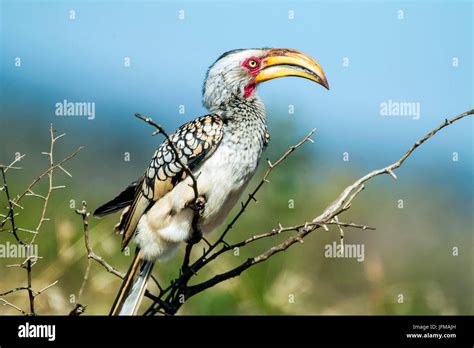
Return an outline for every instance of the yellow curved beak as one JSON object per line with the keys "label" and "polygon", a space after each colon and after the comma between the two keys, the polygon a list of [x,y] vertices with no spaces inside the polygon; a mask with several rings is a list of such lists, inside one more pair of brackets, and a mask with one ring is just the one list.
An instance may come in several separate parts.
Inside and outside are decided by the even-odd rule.
{"label": "yellow curved beak", "polygon": [[262,68],[259,74],[256,76],[255,81],[257,84],[262,82],[281,77],[290,76],[295,76],[305,78],[313,81],[321,85],[327,89],[329,89],[329,85],[325,76],[324,72],[319,64],[309,56],[301,52],[290,49],[272,49],[262,62]]}

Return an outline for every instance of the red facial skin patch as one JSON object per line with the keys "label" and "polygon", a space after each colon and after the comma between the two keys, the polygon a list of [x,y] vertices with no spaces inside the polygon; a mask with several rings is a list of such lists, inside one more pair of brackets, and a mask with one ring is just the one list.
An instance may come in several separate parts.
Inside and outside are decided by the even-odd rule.
{"label": "red facial skin patch", "polygon": [[[247,69],[249,73],[253,76],[257,76],[260,71],[261,65],[261,61],[262,59],[255,57],[248,57],[242,64],[243,67]],[[255,90],[256,86],[255,82],[253,79],[252,82],[247,85],[244,90],[244,94],[246,98],[252,95]],[[252,67],[249,64],[250,61],[253,61],[257,63],[256,66]]]}
{"label": "red facial skin patch", "polygon": [[[251,75],[255,76],[259,73],[261,65],[261,59],[256,57],[248,57],[242,64],[242,66],[246,68],[249,72]],[[252,61],[253,61],[257,63],[256,66],[252,67],[248,63]]]}
{"label": "red facial skin patch", "polygon": [[244,95],[247,99],[250,95],[252,95],[255,90],[256,86],[255,82],[253,80],[251,83],[245,86],[244,91]]}

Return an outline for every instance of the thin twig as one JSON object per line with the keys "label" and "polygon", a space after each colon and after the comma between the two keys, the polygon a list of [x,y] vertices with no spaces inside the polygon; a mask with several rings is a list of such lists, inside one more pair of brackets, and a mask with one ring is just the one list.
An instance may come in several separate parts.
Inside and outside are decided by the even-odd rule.
{"label": "thin twig", "polygon": [[35,301],[34,291],[32,287],[32,263],[31,259],[28,259],[27,262],[27,268],[26,266],[27,272],[27,281],[28,293],[30,308],[30,314],[35,315]]}
{"label": "thin twig", "polygon": [[354,198],[358,195],[363,188],[364,183],[375,177],[383,174],[387,174],[396,178],[394,175],[394,170],[400,167],[405,161],[418,147],[437,133],[442,129],[451,124],[463,118],[474,114],[474,110],[470,110],[450,119],[446,119],[443,123],[431,131],[409,148],[397,162],[385,167],[371,172],[362,177],[346,188],[338,198],[338,199],[326,208],[325,211],[313,220],[314,222],[327,220],[330,217],[334,217],[336,212],[343,207],[351,203]]}
{"label": "thin twig", "polygon": [[10,169],[14,169],[18,170],[23,168],[19,167],[15,167],[14,165],[18,162],[22,160],[26,155],[24,153],[23,155],[17,156],[15,156],[15,159],[8,165],[7,166],[3,165],[0,164],[0,168],[5,170],[3,171],[7,172]]}
{"label": "thin twig", "polygon": [[0,168],[1,174],[2,172],[3,186],[4,190],[8,203],[8,210],[6,218],[3,220],[1,226],[3,227],[6,221],[10,220],[11,230],[13,235],[17,241],[21,244],[25,244],[19,237],[17,233],[17,229],[15,221],[15,213],[13,205],[9,191],[6,176],[6,169],[2,168]]}
{"label": "thin twig", "polygon": [[2,298],[0,298],[0,301],[4,302],[4,305],[7,305],[13,308],[18,311],[24,315],[28,315],[29,314],[17,306],[13,304]]}
{"label": "thin twig", "polygon": [[79,290],[77,298],[77,302],[79,302],[83,292],[88,279],[91,267],[92,261],[89,257],[88,260],[86,269],[81,286]]}
{"label": "thin twig", "polygon": [[35,293],[35,296],[37,296],[44,292],[50,288],[58,283],[58,280],[57,280],[43,288]]}
{"label": "thin twig", "polygon": [[122,279],[125,277],[125,273],[120,272],[115,268],[109,264],[100,256],[94,253],[90,244],[89,235],[89,220],[90,212],[87,211],[87,205],[86,201],[82,201],[82,210],[77,209],[74,211],[78,214],[82,216],[83,222],[83,230],[85,246],[87,250],[87,255],[88,259],[92,259],[102,265],[108,272],[113,274]]}
{"label": "thin twig", "polygon": [[12,293],[24,290],[28,290],[28,287],[17,287],[2,293],[0,293],[0,297],[2,297]]}
{"label": "thin twig", "polygon": [[51,167],[49,167],[43,172],[34,180],[32,182],[23,193],[20,194],[13,199],[13,203],[16,204],[24,198],[27,194],[27,193],[31,192],[33,187],[44,177],[50,172],[61,166],[66,162],[70,160],[76,156],[83,148],[84,147],[79,147],[73,152]]}

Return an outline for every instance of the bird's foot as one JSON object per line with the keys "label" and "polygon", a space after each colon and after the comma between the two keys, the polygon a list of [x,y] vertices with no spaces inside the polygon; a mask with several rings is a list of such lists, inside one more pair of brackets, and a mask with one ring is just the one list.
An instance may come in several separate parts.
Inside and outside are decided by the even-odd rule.
{"label": "bird's foot", "polygon": [[189,203],[188,207],[197,212],[200,214],[203,210],[205,206],[206,200],[204,196],[199,196],[198,198],[193,201]]}
{"label": "bird's foot", "polygon": [[186,242],[191,245],[198,243],[202,237],[202,233],[198,226],[198,222],[201,215],[205,207],[206,200],[204,196],[200,196],[191,202],[189,202],[187,206],[194,211],[194,215],[192,225],[192,233],[190,237]]}

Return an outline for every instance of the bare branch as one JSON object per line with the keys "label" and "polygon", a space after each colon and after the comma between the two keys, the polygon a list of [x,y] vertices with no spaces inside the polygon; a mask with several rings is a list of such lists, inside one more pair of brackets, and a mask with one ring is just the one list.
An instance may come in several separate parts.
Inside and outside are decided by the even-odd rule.
{"label": "bare branch", "polygon": [[87,255],[88,259],[92,259],[102,265],[108,272],[113,274],[122,279],[125,277],[125,274],[119,271],[115,268],[109,264],[101,257],[94,253],[90,244],[89,235],[89,220],[90,212],[87,211],[87,205],[86,201],[82,201],[82,210],[76,209],[76,213],[82,216],[83,222],[83,230],[85,246],[87,250],[88,254]]}
{"label": "bare branch", "polygon": [[3,186],[3,190],[5,193],[8,203],[8,212],[1,224],[2,229],[4,225],[8,219],[10,221],[11,229],[12,233],[15,238],[20,244],[24,244],[24,242],[20,240],[20,239],[17,233],[17,229],[15,221],[15,213],[13,205],[9,191],[6,176],[6,169],[2,168],[0,168],[1,174],[2,172]]}
{"label": "bare branch", "polygon": [[37,197],[43,200],[46,200],[46,197],[42,195],[38,194],[37,194],[34,192],[30,190],[27,194],[26,192],[26,196],[30,196]]}
{"label": "bare branch", "polygon": [[18,311],[24,315],[28,315],[28,313],[27,313],[23,310],[15,305],[2,298],[0,298],[0,302],[1,301],[5,304],[3,305],[7,305],[13,308]]}
{"label": "bare branch", "polygon": [[[64,136],[64,134],[55,137],[55,131],[51,123],[49,128],[50,136],[50,143],[49,152],[42,152],[49,157],[47,169],[37,177],[33,181],[22,194],[18,195],[12,199],[9,192],[5,173],[10,169],[15,169],[14,164],[22,159],[24,155],[19,156],[8,166],[0,166],[4,185],[1,190],[5,192],[8,203],[8,213],[2,221],[0,226],[1,230],[8,220],[11,226],[11,230],[16,240],[22,245],[31,246],[35,240],[45,222],[50,220],[45,216],[49,205],[49,201],[52,191],[62,186],[53,186],[53,171],[58,168],[70,175],[61,165],[75,156],[82,148],[79,148],[71,154],[58,163],[54,164],[54,146],[57,140]],[[32,196],[42,199],[43,203],[40,216],[37,224],[34,229],[19,228],[15,221],[15,208],[24,209],[19,203],[24,196]],[[57,283],[57,280],[39,291],[34,290],[32,284],[32,269],[39,257],[29,255],[23,263],[15,266],[19,266],[27,270],[27,286],[14,289],[8,293],[20,290],[26,290],[28,294],[30,309],[29,315],[36,315],[35,310],[35,297],[39,295]],[[48,178],[48,190],[45,196],[33,191],[33,187],[41,181],[46,175]],[[17,233],[19,231],[30,233],[32,236],[29,242],[20,239]],[[23,310],[22,313],[26,314]]]}
{"label": "bare branch", "polygon": [[17,203],[22,200],[23,197],[27,195],[38,182],[49,173],[73,158],[83,149],[82,145],[81,147],[79,147],[73,152],[54,165],[49,167],[43,172],[29,185],[25,191],[14,198],[14,203]]}
{"label": "bare branch", "polygon": [[0,169],[3,169],[5,173],[10,169],[14,169],[18,170],[23,168],[17,167],[14,166],[14,165],[25,157],[25,154],[15,157],[14,161],[12,162],[8,165],[7,166],[3,165],[0,164]]}
{"label": "bare branch", "polygon": [[77,298],[77,302],[79,302],[83,292],[86,284],[88,280],[89,275],[92,263],[90,258],[88,258],[87,266],[86,269],[81,286],[79,290]]}
{"label": "bare branch", "polygon": [[35,296],[37,296],[44,292],[50,288],[58,283],[58,280],[57,280],[43,288],[35,293]]}
{"label": "bare branch", "polygon": [[28,290],[28,288],[26,287],[18,287],[13,289],[12,289],[2,293],[0,293],[0,297],[2,297],[12,293],[24,290]]}
{"label": "bare branch", "polygon": [[463,118],[474,114],[474,110],[470,110],[450,119],[446,119],[443,123],[431,131],[413,145],[410,148],[397,162],[383,168],[375,170],[362,177],[345,189],[336,201],[326,208],[324,212],[313,220],[314,222],[319,221],[324,221],[335,216],[338,210],[351,203],[354,198],[358,195],[363,188],[363,184],[375,177],[383,174],[387,174],[393,177],[393,171],[401,166],[405,161],[419,146],[432,137],[442,129],[451,124]]}

